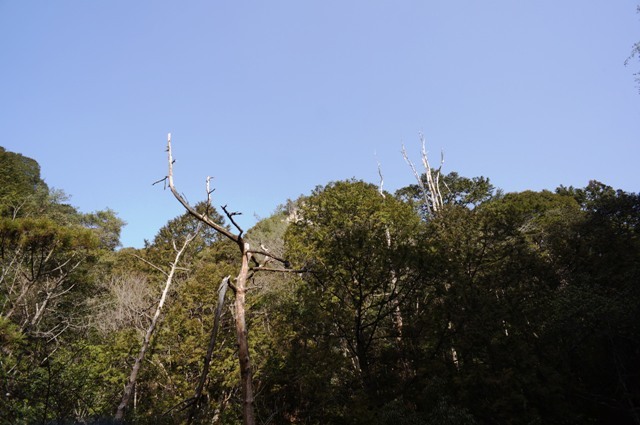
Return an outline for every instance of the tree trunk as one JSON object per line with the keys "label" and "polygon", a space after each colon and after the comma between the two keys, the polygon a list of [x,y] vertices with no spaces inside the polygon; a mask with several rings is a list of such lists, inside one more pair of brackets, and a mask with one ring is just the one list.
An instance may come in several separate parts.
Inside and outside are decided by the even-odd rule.
{"label": "tree trunk", "polygon": [[249,353],[248,336],[245,320],[245,303],[246,287],[249,271],[249,262],[252,255],[248,252],[250,248],[248,243],[244,243],[240,241],[242,253],[243,251],[241,269],[236,281],[235,294],[236,332],[238,340],[238,353],[240,368],[243,405],[242,409],[243,415],[244,425],[254,425],[255,421],[253,405],[254,400],[252,382],[252,373]]}

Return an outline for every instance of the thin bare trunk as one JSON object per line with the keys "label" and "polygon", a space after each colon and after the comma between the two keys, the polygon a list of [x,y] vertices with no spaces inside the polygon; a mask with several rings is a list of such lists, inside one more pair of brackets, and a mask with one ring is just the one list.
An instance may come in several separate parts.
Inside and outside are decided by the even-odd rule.
{"label": "thin bare trunk", "polygon": [[194,419],[201,402],[202,393],[208,374],[211,360],[217,337],[226,291],[229,285],[229,275],[222,280],[218,290],[218,301],[214,319],[214,323],[208,347],[207,353],[204,359],[204,363],[203,368],[198,385],[195,392],[192,405],[189,416],[188,423],[191,423]]}
{"label": "thin bare trunk", "polygon": [[172,282],[180,258],[189,244],[195,237],[199,229],[195,233],[187,236],[181,248],[177,250],[175,258],[168,273],[164,289],[154,315],[144,337],[141,348],[132,368],[127,385],[125,387],[122,399],[117,409],[115,421],[123,421],[125,411],[130,400],[136,381],[138,373],[154,332]]}

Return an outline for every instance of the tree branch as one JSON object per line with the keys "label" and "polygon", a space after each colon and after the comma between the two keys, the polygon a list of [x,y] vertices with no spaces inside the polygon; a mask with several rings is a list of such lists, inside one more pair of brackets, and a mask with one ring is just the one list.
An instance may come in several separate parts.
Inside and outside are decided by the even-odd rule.
{"label": "tree branch", "polygon": [[263,271],[273,272],[294,273],[305,273],[309,271],[305,269],[291,269],[286,268],[284,269],[278,268],[274,268],[259,266],[257,267],[251,267],[250,270],[254,272]]}
{"label": "tree branch", "polygon": [[169,274],[161,268],[157,266],[149,261],[138,255],[134,253],[131,254],[131,255],[136,258],[142,261],[153,268],[160,272],[166,276]]}
{"label": "tree branch", "polygon": [[196,211],[194,207],[190,205],[184,197],[179,193],[175,187],[173,179],[173,167],[174,161],[172,156],[171,141],[171,135],[169,132],[167,146],[168,158],[168,165],[169,173],[167,177],[169,187],[174,196],[185,208],[192,216],[203,222],[229,239],[237,243],[240,243],[240,236],[232,233],[220,224],[215,222],[206,214],[201,214]]}
{"label": "tree branch", "polygon": [[243,213],[237,212],[229,212],[227,209],[227,205],[223,205],[225,206],[221,206],[222,210],[226,213],[225,214],[237,230],[238,229],[239,233],[238,237],[242,237],[241,236],[244,232],[242,228],[236,222],[233,217],[237,215],[241,215]]}

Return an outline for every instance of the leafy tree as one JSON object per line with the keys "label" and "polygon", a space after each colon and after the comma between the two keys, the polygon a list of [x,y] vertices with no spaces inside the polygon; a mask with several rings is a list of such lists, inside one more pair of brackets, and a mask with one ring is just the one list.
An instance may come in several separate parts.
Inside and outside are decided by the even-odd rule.
{"label": "leafy tree", "polygon": [[[0,264],[2,268],[0,279],[0,316],[6,321],[11,321],[25,338],[25,343],[17,346],[2,346],[2,357],[20,359],[16,367],[8,367],[11,362],[2,362],[3,373],[8,391],[8,412],[14,411],[18,417],[27,413],[20,405],[28,403],[33,408],[38,405],[35,401],[47,394],[39,385],[49,386],[57,369],[49,369],[51,355],[64,346],[72,335],[77,335],[85,326],[86,304],[84,300],[94,289],[89,269],[99,242],[91,230],[76,226],[60,226],[48,219],[25,218],[21,219],[0,219]],[[26,381],[31,382],[33,394],[19,384]],[[42,407],[45,417],[48,406],[46,402]]]}
{"label": "leafy tree", "polygon": [[11,152],[0,146],[0,204],[2,207],[2,215],[16,216],[28,198],[43,192],[48,192],[48,188],[45,182],[40,178],[40,166],[36,161],[20,154]]}
{"label": "leafy tree", "polygon": [[[199,226],[199,221],[189,214],[185,213],[171,220],[158,231],[151,244],[146,247],[158,250],[173,251],[173,241],[183,238],[188,234],[193,234]],[[189,252],[197,253],[216,242],[222,239],[219,233],[212,229],[206,226],[198,231],[198,236],[189,247]],[[223,223],[224,227],[228,228],[223,217],[213,208],[209,206],[203,201],[193,206],[197,212],[202,214],[206,213],[219,223]]]}
{"label": "leafy tree", "polygon": [[[428,314],[409,319],[417,326],[432,330],[435,340],[426,340],[413,354],[423,358],[444,359],[444,364],[432,361],[424,372],[418,374],[417,388],[434,374],[444,380],[440,390],[462,405],[483,422],[527,423],[533,419],[553,423],[583,423],[590,420],[619,423],[635,423],[634,412],[638,392],[635,379],[638,375],[631,353],[636,345],[638,307],[637,284],[637,243],[638,197],[594,182],[584,189],[559,189],[557,194],[545,191],[508,194],[484,203],[475,209],[447,208],[429,222],[424,240],[430,249],[423,250],[428,267],[425,273],[434,289]],[[429,404],[430,396],[421,403]]]}
{"label": "leafy tree", "polygon": [[73,417],[73,411],[81,406],[64,400],[71,393],[63,390],[78,390],[67,371],[74,370],[71,364],[81,363],[70,348],[78,338],[84,338],[90,331],[91,300],[98,289],[96,278],[99,270],[103,269],[102,255],[117,246],[121,222],[111,210],[85,216],[66,203],[66,195],[60,191],[50,190],[40,177],[40,169],[37,161],[1,149],[0,154],[1,170],[0,225],[0,317],[9,336],[0,345],[0,373],[6,396],[2,408],[6,421],[30,423]]}
{"label": "leafy tree", "polygon": [[[234,246],[218,237],[216,233],[203,229],[185,250],[172,287],[168,294],[164,312],[160,318],[156,335],[148,350],[144,366],[139,372],[134,389],[136,402],[127,412],[128,420],[144,423],[174,423],[185,419],[188,403],[199,379],[213,322],[213,312],[217,302],[215,290],[221,279],[236,268]],[[167,280],[158,270],[175,256],[173,241],[182,239],[199,226],[197,220],[186,213],[171,220],[159,230],[152,243],[140,250],[121,250],[116,265],[106,277],[117,277],[105,282],[108,289],[97,303],[110,306],[102,310],[103,317],[111,317],[107,322],[121,324],[116,328],[107,329],[103,337],[110,342],[116,336],[121,355],[115,358],[118,370],[130,370],[140,346],[140,339],[150,322],[150,316],[161,290],[157,283]],[[216,346],[210,377],[206,382],[204,398],[196,422],[215,416],[229,423],[236,423],[239,412],[233,407],[239,388],[235,379],[238,371],[234,358],[235,350],[232,318],[227,314],[223,316],[221,343]],[[127,379],[124,373],[117,375],[120,386]],[[109,367],[113,369],[113,357],[107,357]],[[98,343],[101,351],[107,348]],[[118,403],[114,400],[111,408]]]}
{"label": "leafy tree", "polygon": [[[420,240],[422,247],[415,253],[421,257],[423,288],[404,315],[408,323],[406,349],[413,364],[420,365],[406,385],[405,401],[412,401],[423,408],[436,409],[442,396],[453,401],[482,422],[516,423],[537,418],[544,420],[561,417],[562,405],[559,401],[562,387],[550,384],[557,376],[552,365],[544,361],[538,336],[542,333],[545,302],[559,284],[559,278],[550,267],[548,257],[541,253],[540,245],[550,239],[545,227],[580,211],[572,198],[546,193],[523,192],[495,198],[472,209],[461,205],[448,205],[429,221]],[[556,408],[556,412],[550,412],[548,407]]]}
{"label": "leafy tree", "polygon": [[640,418],[638,414],[640,403],[640,371],[636,357],[640,346],[638,320],[640,316],[640,288],[637,283],[640,272],[640,247],[639,243],[640,195],[614,189],[599,182],[593,181],[583,189],[559,188],[557,192],[573,196],[581,205],[583,212],[581,219],[573,223],[569,234],[549,248],[557,259],[559,268],[563,270],[566,284],[560,288],[551,306],[552,317],[556,320],[549,328],[549,336],[555,339],[557,360],[567,381],[568,393],[577,409],[601,421],[621,423],[638,423]]}
{"label": "leafy tree", "polygon": [[380,383],[388,369],[381,361],[387,350],[397,351],[396,340],[402,333],[402,319],[399,306],[407,300],[415,288],[416,280],[411,271],[411,252],[419,220],[411,208],[390,196],[382,196],[375,186],[358,181],[335,182],[315,190],[313,194],[302,201],[298,221],[291,225],[287,234],[287,250],[294,263],[309,271],[305,277],[305,286],[299,294],[304,297],[300,302],[319,315],[308,323],[300,323],[299,327],[312,329],[313,338],[324,340],[322,346],[331,351],[330,346],[343,356],[341,381],[347,385],[354,385],[362,395],[364,404],[378,403],[387,391],[394,392]]}
{"label": "leafy tree", "polygon": [[[640,196],[593,181],[583,188],[563,187],[550,191],[502,194],[484,177],[471,179],[427,168],[431,175],[391,196],[370,184],[354,180],[331,183],[280,209],[248,231],[234,234],[208,202],[189,207],[189,212],[169,221],[143,249],[118,249],[122,222],[111,209],[83,214],[70,205],[64,192],[47,188],[36,161],[0,148],[0,391],[0,423],[99,423],[113,414],[165,279],[160,270],[174,259],[174,242],[193,232],[201,218],[216,225],[203,230],[185,252],[144,362],[133,388],[135,402],[126,413],[130,423],[238,423],[245,414],[247,381],[237,382],[243,372],[255,390],[255,418],[259,423],[352,424],[423,424],[640,423],[640,229]],[[188,413],[207,355],[207,342],[211,338],[219,284],[242,264],[246,302],[222,308],[219,333],[194,416]],[[250,368],[238,362],[238,309],[247,310],[243,358],[251,358]],[[232,226],[234,214],[223,209]],[[439,188],[432,196],[422,192]]]}
{"label": "leafy tree", "polygon": [[81,219],[83,226],[90,229],[94,229],[100,239],[101,245],[104,249],[114,250],[120,246],[120,232],[125,223],[122,219],[118,218],[116,212],[110,209],[106,209],[92,213],[84,214]]}
{"label": "leafy tree", "polygon": [[64,301],[61,297],[74,289],[78,282],[74,277],[74,272],[81,272],[83,262],[91,256],[91,250],[97,246],[97,240],[92,232],[80,227],[62,227],[47,219],[1,219],[0,224],[0,260],[3,264],[1,294],[3,303],[1,314],[6,318],[10,318],[24,330],[30,329],[36,332],[52,333],[61,323],[51,324],[52,328],[46,330],[44,324],[47,313],[55,310],[54,306]]}

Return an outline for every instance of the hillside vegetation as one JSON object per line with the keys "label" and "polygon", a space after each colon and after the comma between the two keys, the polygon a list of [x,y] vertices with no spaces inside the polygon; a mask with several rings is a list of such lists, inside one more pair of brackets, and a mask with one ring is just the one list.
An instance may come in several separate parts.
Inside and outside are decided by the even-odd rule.
{"label": "hillside vegetation", "polygon": [[[467,178],[454,173],[439,177],[440,201],[429,192],[430,169],[418,183],[387,194],[376,185],[358,180],[334,181],[282,206],[243,235],[245,241],[268,255],[256,254],[247,285],[246,321],[256,424],[282,424],[640,424],[640,196],[593,181],[583,188],[560,187],[552,191],[501,193],[484,177]],[[150,334],[123,418],[127,424],[235,424],[243,422],[243,406],[233,282],[242,264],[233,241],[186,213],[169,221],[143,249],[120,248],[119,235],[124,223],[112,209],[84,214],[69,204],[64,192],[50,189],[42,178],[37,160],[0,149],[0,424],[109,423],[113,420],[146,335]],[[221,281],[231,275],[207,374],[201,374],[213,330]],[[233,216],[201,202],[195,209],[234,231]],[[281,260],[281,269],[266,261],[269,257]],[[166,287],[165,304],[157,307]],[[179,261],[175,252],[185,246]],[[202,392],[195,397],[202,376]]]}

